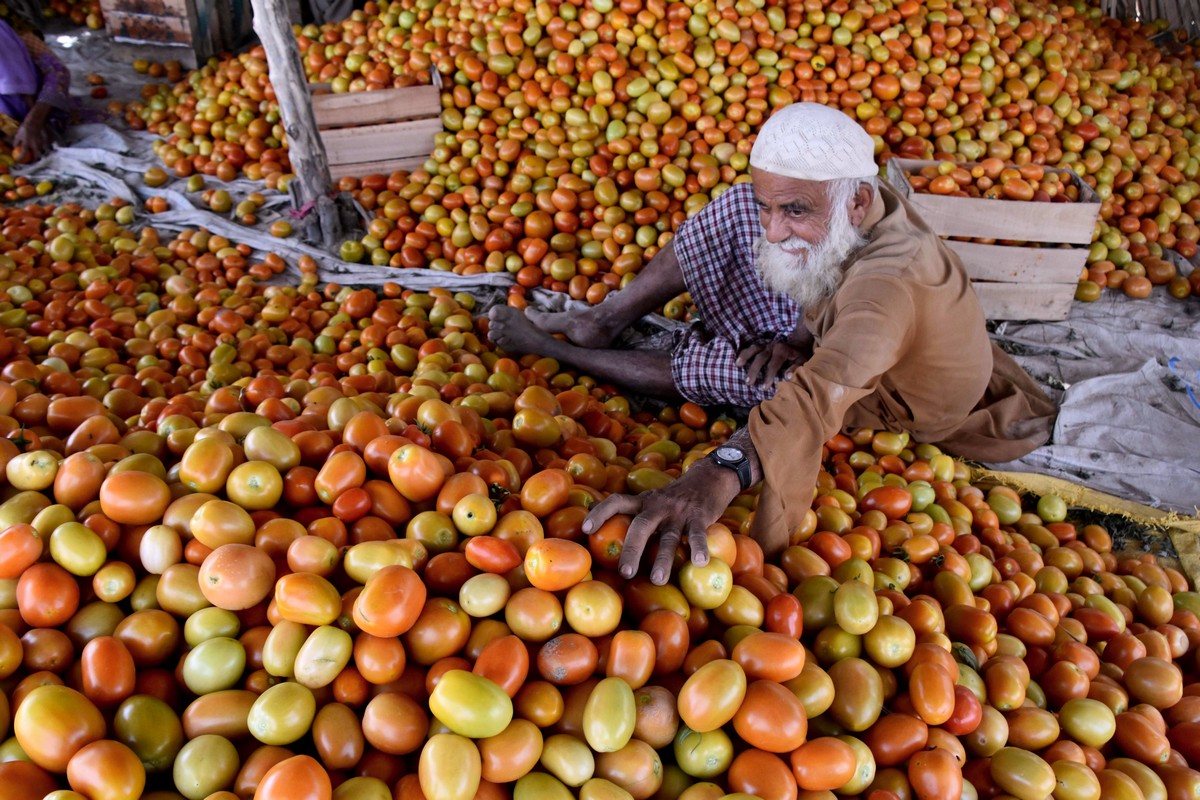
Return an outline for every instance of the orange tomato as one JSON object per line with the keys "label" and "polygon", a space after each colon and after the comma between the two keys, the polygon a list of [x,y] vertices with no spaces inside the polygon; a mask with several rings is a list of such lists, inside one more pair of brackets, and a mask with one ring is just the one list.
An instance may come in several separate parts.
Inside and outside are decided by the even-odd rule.
{"label": "orange tomato", "polygon": [[275,563],[265,551],[249,545],[236,543],[227,543],[217,547],[204,558],[199,570],[199,588],[205,598],[216,607],[235,611],[247,609],[257,604],[270,595],[275,583],[276,570]]}
{"label": "orange tomato", "polygon": [[772,753],[787,753],[802,745],[807,738],[808,724],[804,707],[793,693],[782,685],[772,681],[758,680],[748,686],[742,703],[733,717],[733,725],[739,736],[750,746]]}
{"label": "orange tomato", "polygon": [[954,712],[955,705],[954,678],[938,664],[927,662],[916,665],[909,678],[909,692],[914,708],[922,720],[930,725],[940,725],[950,719]]}
{"label": "orange tomato", "polygon": [[332,454],[323,464],[314,481],[314,488],[319,499],[327,505],[332,505],[342,493],[349,489],[361,487],[367,476],[366,464],[358,453],[353,451],[343,451]]}
{"label": "orange tomato", "polygon": [[731,721],[742,704],[747,692],[746,676],[740,665],[728,659],[716,659],[703,665],[686,680],[678,695],[679,714],[684,723],[693,730],[702,733],[713,731]]}
{"label": "orange tomato", "polygon": [[355,624],[364,632],[380,637],[391,637],[403,635],[411,628],[421,614],[426,602],[426,585],[412,569],[401,565],[388,565],[372,574],[355,600],[352,613]]}
{"label": "orange tomato", "polygon": [[442,658],[460,653],[468,640],[471,629],[471,619],[457,603],[445,598],[429,598],[425,603],[416,620],[403,636],[406,649],[413,662],[427,667]]}
{"label": "orange tomato", "polygon": [[429,450],[414,444],[409,444],[400,447],[392,453],[388,461],[388,474],[395,488],[408,500],[414,502],[421,502],[435,497],[446,481],[446,475],[436,454]]}
{"label": "orange tomato", "polygon": [[72,789],[94,800],[140,800],[146,783],[146,772],[138,756],[128,747],[120,742],[109,740],[99,740],[83,746],[71,758],[66,767],[67,779]]}
{"label": "orange tomato", "polygon": [[328,625],[335,621],[341,613],[342,603],[341,597],[336,588],[326,579],[313,573],[293,573],[284,576],[277,581],[274,588],[274,604],[278,614],[283,619],[306,625]]}
{"label": "orange tomato", "polygon": [[524,684],[528,675],[530,663],[529,652],[524,642],[514,634],[495,638],[484,647],[475,661],[472,670],[475,674],[488,678],[499,686],[510,697],[514,697]]}
{"label": "orange tomato", "polygon": [[933,748],[914,754],[908,763],[907,774],[914,793],[917,800],[932,800],[949,796],[961,795],[963,788],[963,777],[961,765],[953,753],[941,748]]}
{"label": "orange tomato", "polygon": [[562,539],[544,539],[529,546],[524,558],[524,569],[526,577],[534,587],[551,592],[567,589],[582,581],[591,569],[591,555],[587,548],[573,541]]}
{"label": "orange tomato", "polygon": [[118,523],[132,525],[153,524],[161,519],[172,499],[170,489],[163,480],[152,474],[130,470],[110,474],[101,485],[99,495],[101,510],[107,517]]}
{"label": "orange tomato", "polygon": [[565,505],[573,483],[570,473],[561,469],[546,469],[531,476],[521,488],[521,500],[523,508],[541,519]]}
{"label": "orange tomato", "polygon": [[253,800],[332,800],[332,785],[328,774],[322,765],[310,756],[300,755],[283,760],[269,769],[255,790]]}
{"label": "orange tomato", "polygon": [[730,764],[726,777],[730,790],[759,797],[763,800],[795,800],[798,792],[796,783],[788,764],[778,755],[751,748],[740,752]]}
{"label": "orange tomato", "polygon": [[734,648],[730,657],[742,666],[749,680],[764,679],[782,683],[797,677],[804,668],[805,658],[805,649],[796,639],[780,633],[763,632],[751,634],[740,640]]}
{"label": "orange tomato", "polygon": [[29,692],[17,708],[13,721],[13,731],[22,749],[35,764],[51,772],[65,772],[71,759],[86,745],[101,739],[105,732],[105,720],[96,706],[82,694],[65,686],[53,685],[42,685]]}
{"label": "orange tomato", "polygon": [[805,791],[833,791],[845,785],[853,777],[857,763],[855,752],[849,745],[833,737],[821,737],[806,742],[791,753],[789,759],[793,775],[798,786]]}
{"label": "orange tomato", "polygon": [[106,472],[103,461],[90,452],[79,452],[68,456],[62,461],[55,476],[53,487],[55,501],[77,511],[98,497]]}

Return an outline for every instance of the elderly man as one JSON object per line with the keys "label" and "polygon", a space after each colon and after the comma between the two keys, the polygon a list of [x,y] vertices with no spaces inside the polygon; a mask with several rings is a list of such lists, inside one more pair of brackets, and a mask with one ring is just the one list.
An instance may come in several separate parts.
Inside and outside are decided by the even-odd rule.
{"label": "elderly man", "polygon": [[[872,139],[846,114],[816,104],[797,104],[776,112],[762,127],[751,153],[752,195],[761,226],[754,247],[757,269],[767,287],[791,297],[803,308],[803,325],[813,336],[812,354],[778,383],[774,396],[755,407],[746,426],[667,488],[633,497],[616,494],[594,508],[583,525],[589,533],[615,514],[633,515],[621,561],[622,575],[632,577],[652,536],[661,536],[650,579],[659,584],[667,581],[678,544],[686,536],[693,563],[706,564],[705,530],[740,492],[763,480],[752,532],[769,556],[784,548],[812,502],[822,443],[847,426],[907,431],[918,442],[937,442],[958,455],[983,460],[1010,460],[1029,452],[1049,437],[1054,408],[1020,367],[988,340],[982,310],[960,263],[899,195],[877,180]],[[570,362],[577,348],[552,338],[544,354]],[[511,320],[504,314],[497,321],[501,343]]]}

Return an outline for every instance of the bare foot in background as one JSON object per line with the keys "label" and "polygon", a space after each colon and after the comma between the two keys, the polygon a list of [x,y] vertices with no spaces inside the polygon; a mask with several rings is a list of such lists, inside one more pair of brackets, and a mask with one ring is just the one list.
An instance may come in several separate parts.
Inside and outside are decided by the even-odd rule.
{"label": "bare foot in background", "polygon": [[611,314],[603,314],[598,306],[584,309],[556,312],[542,311],[531,307],[526,309],[527,321],[547,334],[560,333],[566,335],[571,342],[579,346],[589,348],[603,348],[611,344],[624,326],[616,327],[620,320],[613,320]]}
{"label": "bare foot in background", "polygon": [[[541,356],[551,356],[562,348],[564,343],[557,339],[545,330],[539,327],[529,318],[533,316],[533,311],[529,309],[528,316],[520,310],[506,305],[498,305],[490,310],[488,336],[495,345],[511,355],[535,354]],[[565,313],[551,316],[565,316]]]}

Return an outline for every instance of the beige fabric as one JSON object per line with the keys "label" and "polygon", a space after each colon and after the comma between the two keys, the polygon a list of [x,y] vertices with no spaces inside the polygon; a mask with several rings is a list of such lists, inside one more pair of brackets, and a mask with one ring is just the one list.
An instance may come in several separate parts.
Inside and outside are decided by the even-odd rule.
{"label": "beige fabric", "polygon": [[749,429],[766,477],[756,516],[756,534],[770,550],[779,548],[800,525],[811,502],[823,443],[845,427],[868,427],[910,432],[915,441],[938,443],[956,455],[981,460],[1011,460],[1027,453],[1049,439],[1055,408],[1028,375],[988,339],[983,312],[958,259],[892,189],[883,184],[863,224],[871,239],[847,268],[843,282],[832,297],[805,312],[805,323],[816,339],[813,356],[780,385],[775,396],[752,411]]}

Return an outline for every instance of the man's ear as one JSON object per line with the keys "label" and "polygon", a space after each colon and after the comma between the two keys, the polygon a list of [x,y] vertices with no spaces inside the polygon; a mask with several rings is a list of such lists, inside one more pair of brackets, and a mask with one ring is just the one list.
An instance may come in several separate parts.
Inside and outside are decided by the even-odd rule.
{"label": "man's ear", "polygon": [[849,214],[849,220],[854,227],[859,227],[864,220],[874,198],[874,189],[870,184],[861,183],[852,199]]}

